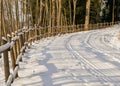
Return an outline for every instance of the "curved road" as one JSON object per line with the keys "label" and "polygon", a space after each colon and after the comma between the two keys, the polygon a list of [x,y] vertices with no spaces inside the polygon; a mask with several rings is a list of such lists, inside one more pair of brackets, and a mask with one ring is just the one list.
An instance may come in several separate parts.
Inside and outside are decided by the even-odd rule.
{"label": "curved road", "polygon": [[23,86],[120,86],[120,47],[115,45],[116,42],[112,41],[115,36],[115,34],[119,33],[120,29],[118,25],[113,28],[109,28],[102,30],[96,30],[83,32],[77,33],[68,34],[45,39],[39,41],[30,46],[27,50],[23,58],[24,62],[21,63],[20,67],[19,78],[14,82],[12,86]]}

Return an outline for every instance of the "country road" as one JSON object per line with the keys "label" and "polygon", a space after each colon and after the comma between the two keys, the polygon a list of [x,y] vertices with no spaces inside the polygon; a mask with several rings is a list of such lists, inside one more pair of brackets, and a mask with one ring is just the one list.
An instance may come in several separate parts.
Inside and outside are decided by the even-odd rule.
{"label": "country road", "polygon": [[120,86],[120,47],[116,40],[115,39],[116,35],[120,30],[119,26],[117,26],[113,28],[109,28],[102,30],[96,30],[77,33],[69,34],[67,34],[50,38],[44,39],[35,43],[28,49],[27,50],[24,56],[24,61],[25,62],[21,63],[20,70],[20,77],[14,82],[12,86],[17,86],[15,85],[19,84],[19,86],[66,86]]}
{"label": "country road", "polygon": [[19,78],[15,80],[12,86],[120,86],[120,43],[118,39],[117,41],[117,37],[116,34],[120,33],[120,27],[118,26],[113,26],[115,27],[99,30],[95,30],[76,33],[62,35],[49,38],[43,39],[34,43],[27,49],[25,54],[23,57],[23,62],[20,63]]}

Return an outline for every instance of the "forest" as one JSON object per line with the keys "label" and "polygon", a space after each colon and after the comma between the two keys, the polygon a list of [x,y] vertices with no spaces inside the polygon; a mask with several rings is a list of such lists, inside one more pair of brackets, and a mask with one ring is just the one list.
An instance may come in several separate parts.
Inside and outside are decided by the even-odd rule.
{"label": "forest", "polygon": [[[0,32],[0,41],[3,34],[6,37],[8,33],[10,34],[15,31],[17,31],[25,26],[27,26],[29,29],[29,26],[35,26],[35,25],[43,27],[65,26],[72,25],[85,24],[86,21],[89,21],[86,23],[90,24],[94,24],[106,22],[115,22],[120,20],[120,0],[1,0],[0,5],[1,3],[0,10]],[[49,29],[48,32],[50,32],[53,30]]]}
{"label": "forest", "polygon": [[[36,23],[35,21],[37,21],[37,23],[38,23],[37,19],[34,17],[38,16],[42,16],[42,19],[40,19],[39,24],[44,26],[44,24],[40,24],[40,20],[42,23],[46,20],[46,22],[50,20],[49,18],[51,18],[55,17],[56,26],[60,16],[63,16],[64,22],[66,22],[68,24],[84,24],[85,22],[86,8],[86,4],[87,0],[31,0],[33,1],[28,0],[27,3],[27,5],[31,4],[30,5],[32,10],[32,14],[33,22]],[[90,23],[95,23],[106,22],[110,22],[112,21],[113,13],[114,15],[114,21],[119,21],[120,19],[120,0],[90,0]],[[30,8],[29,6],[26,7],[30,10],[29,8]],[[38,11],[35,11],[35,9],[38,10]],[[37,9],[41,8],[40,9],[40,10]],[[53,12],[54,10],[55,12],[55,13]],[[114,9],[114,14],[113,12]],[[35,13],[37,12],[37,14]],[[46,15],[46,19],[45,18]]]}

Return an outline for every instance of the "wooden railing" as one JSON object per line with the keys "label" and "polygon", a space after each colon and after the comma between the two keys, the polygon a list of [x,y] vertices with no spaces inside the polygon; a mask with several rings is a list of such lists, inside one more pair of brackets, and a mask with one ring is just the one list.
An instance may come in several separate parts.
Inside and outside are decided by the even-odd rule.
{"label": "wooden railing", "polygon": [[[58,26],[52,27],[39,27],[35,26],[35,27],[24,28],[20,30],[19,31],[18,33],[14,33],[12,36],[8,35],[7,39],[3,37],[2,40],[4,41],[2,42],[3,44],[4,45],[0,46],[0,55],[1,53],[3,54],[4,66],[4,70],[6,86],[10,86],[11,84],[14,80],[14,79],[18,77],[19,62],[22,61],[22,55],[24,54],[25,50],[26,49],[28,44],[30,44],[35,41],[37,40],[41,40],[39,39],[44,38],[57,35],[60,34],[70,33],[84,31],[84,24],[80,24],[82,25],[68,26],[56,27]],[[87,30],[91,30],[100,29],[112,26],[115,24],[117,24],[120,22],[115,22],[114,24],[110,22],[111,23],[105,23],[91,24],[89,25],[89,29]],[[9,67],[10,62],[9,59],[11,59],[12,64],[12,68],[13,72],[11,74],[10,71],[10,65]],[[7,54],[10,52],[10,55]]]}

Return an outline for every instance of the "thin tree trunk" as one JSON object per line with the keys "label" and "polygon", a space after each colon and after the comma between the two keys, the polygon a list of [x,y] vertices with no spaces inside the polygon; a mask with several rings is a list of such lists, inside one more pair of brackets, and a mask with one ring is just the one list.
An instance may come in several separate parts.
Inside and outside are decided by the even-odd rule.
{"label": "thin tree trunk", "polygon": [[74,10],[73,21],[73,25],[75,25],[75,21],[76,13],[76,6],[77,0],[73,0]]}
{"label": "thin tree trunk", "polygon": [[87,0],[86,5],[86,12],[85,23],[85,27],[84,25],[85,30],[88,30],[89,23],[90,13],[90,0]]}
{"label": "thin tree trunk", "polygon": [[0,0],[0,44],[1,46],[2,38],[2,0]]}
{"label": "thin tree trunk", "polygon": [[75,24],[76,12],[76,6],[77,0],[73,0],[74,9],[73,20],[73,28],[72,29],[74,30],[72,30],[74,33],[75,26],[74,28]]}
{"label": "thin tree trunk", "polygon": [[12,12],[13,14],[12,9],[12,2],[11,4],[9,0],[8,0],[9,10],[10,17],[11,25],[11,34],[14,30],[13,27],[14,29],[14,25],[13,22],[14,24],[13,19],[14,21],[13,17]]}
{"label": "thin tree trunk", "polygon": [[58,9],[59,7],[58,12],[58,19],[57,20],[58,32],[60,32],[60,31],[61,27],[60,29],[61,25],[61,11],[62,5],[61,7],[62,3],[62,0],[59,0],[58,5]]}
{"label": "thin tree trunk", "polygon": [[46,26],[48,26],[49,21],[48,17],[49,19],[48,15],[49,17],[48,10],[48,0],[45,0],[45,4],[46,16]]}
{"label": "thin tree trunk", "polygon": [[1,30],[2,34],[3,35],[7,38],[7,34],[5,26],[5,20],[4,13],[3,0],[2,1],[2,7],[0,8],[2,8],[1,21],[1,26],[2,32]]}
{"label": "thin tree trunk", "polygon": [[35,20],[35,24],[38,24],[38,12],[39,14],[38,10],[38,6],[39,8],[38,4],[38,0],[36,0],[36,11]]}
{"label": "thin tree trunk", "polygon": [[49,14],[50,12],[49,21],[49,25],[51,28],[52,24],[52,4],[51,0],[49,0],[50,5],[50,9]]}
{"label": "thin tree trunk", "polygon": [[[6,6],[6,10],[7,16],[5,17],[8,17],[8,21],[10,21],[11,21],[11,22],[9,22],[9,32],[10,36],[13,30],[12,29],[12,19],[11,8],[11,3],[8,1],[4,0]],[[8,22],[7,21],[7,23],[8,23]],[[7,25],[7,27],[8,27],[8,26]]]}
{"label": "thin tree trunk", "polygon": [[22,1],[22,25],[24,28],[25,24],[25,11],[26,13],[25,9],[26,10],[25,6],[26,8],[25,3],[27,1],[23,0]]}
{"label": "thin tree trunk", "polygon": [[69,22],[70,20],[69,24],[72,25],[72,16],[71,5],[71,0],[69,0],[69,8],[70,14],[69,12],[70,16],[70,19]]}
{"label": "thin tree trunk", "polygon": [[115,0],[113,0],[113,4],[112,15],[112,24],[114,24],[114,10]]}
{"label": "thin tree trunk", "polygon": [[56,0],[52,0],[52,27],[56,25]]}
{"label": "thin tree trunk", "polygon": [[30,16],[31,25],[34,26],[33,16],[32,11],[31,2],[29,0],[28,4],[29,2],[30,12],[31,18]]}
{"label": "thin tree trunk", "polygon": [[[56,26],[56,0],[52,0],[52,27]],[[55,28],[52,28],[52,33],[55,33]]]}
{"label": "thin tree trunk", "polygon": [[[27,25],[27,4],[26,6],[27,0],[25,0],[25,4],[24,3],[25,7],[24,5],[25,16],[24,18],[25,24],[26,27]],[[23,0],[23,1],[24,1],[24,0]]]}
{"label": "thin tree trunk", "polygon": [[50,7],[49,5],[50,8],[49,13],[49,25],[48,32],[48,36],[51,36],[52,28],[51,29],[52,23],[52,17],[51,19],[52,13],[52,4],[51,0],[49,0]]}
{"label": "thin tree trunk", "polygon": [[39,25],[42,26],[42,15],[43,7],[42,0],[40,0],[40,13],[39,17],[40,15],[39,21]]}
{"label": "thin tree trunk", "polygon": [[15,0],[15,8],[16,20],[16,30],[18,33],[19,25],[19,11],[18,0]]}

